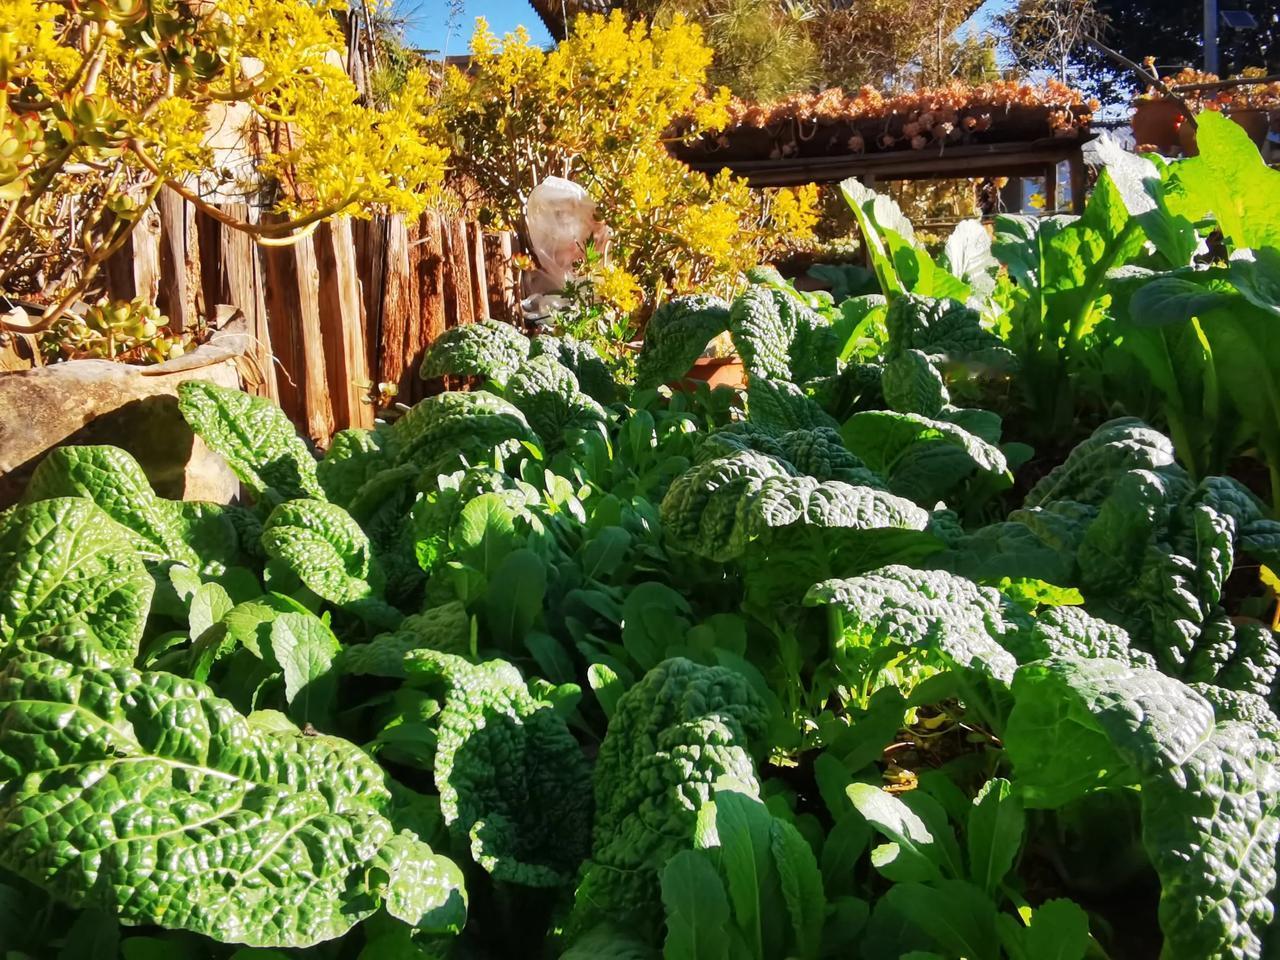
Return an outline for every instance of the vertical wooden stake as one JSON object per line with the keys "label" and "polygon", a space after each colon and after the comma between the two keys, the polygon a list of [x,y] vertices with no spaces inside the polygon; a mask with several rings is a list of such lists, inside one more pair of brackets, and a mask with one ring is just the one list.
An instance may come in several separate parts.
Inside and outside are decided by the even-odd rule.
{"label": "vertical wooden stake", "polygon": [[374,410],[369,398],[372,385],[366,350],[364,327],[365,310],[356,269],[356,259],[350,219],[336,218],[320,226],[315,236],[316,260],[319,273],[319,308],[329,396],[333,406],[334,428],[339,430],[355,427],[372,428],[374,419]]}
{"label": "vertical wooden stake", "polygon": [[319,310],[319,278],[312,238],[307,238],[288,246],[262,248],[266,267],[268,318],[276,354],[292,381],[287,392],[282,385],[281,405],[320,447],[327,446],[333,433],[334,421],[326,378],[324,343]]}
{"label": "vertical wooden stake", "polygon": [[[218,304],[228,304],[241,308],[255,342],[250,357],[261,378],[260,382],[246,382],[246,390],[283,405],[281,387],[288,383],[278,376],[274,361],[271,335],[264,296],[263,273],[256,246],[247,234],[224,226],[205,214],[197,212],[196,223],[199,240],[201,297],[207,319]],[[230,215],[242,219],[248,217],[248,206],[242,202],[227,202],[221,208]]]}
{"label": "vertical wooden stake", "polygon": [[414,356],[422,350],[418,320],[419,312],[416,284],[411,274],[409,236],[404,217],[394,217],[387,222],[380,303],[381,324],[377,347],[377,381],[396,384],[400,392],[410,399],[417,370],[412,368]]}
{"label": "vertical wooden stake", "polygon": [[465,225],[467,235],[471,284],[471,297],[474,319],[479,322],[490,319],[483,229],[477,221]]}
{"label": "vertical wooden stake", "polygon": [[447,221],[444,226],[445,295],[447,320],[450,327],[473,322],[475,316],[471,299],[471,284],[465,225],[461,219],[454,218]]}
{"label": "vertical wooden stake", "polygon": [[517,300],[514,273],[512,235],[508,230],[495,233],[487,233],[483,235],[485,261],[486,293],[490,317],[512,322],[517,316]]}
{"label": "vertical wooden stake", "polygon": [[447,328],[445,288],[444,242],[442,230],[442,218],[437,211],[426,211],[421,219],[419,227],[420,241],[417,251],[416,263],[421,315],[422,340],[424,347],[429,347]]}
{"label": "vertical wooden stake", "polygon": [[199,287],[199,239],[195,224],[195,208],[172,190],[165,186],[157,197],[160,225],[159,248],[159,283],[156,304],[169,319],[171,328],[178,333],[195,327],[198,320],[197,291]]}

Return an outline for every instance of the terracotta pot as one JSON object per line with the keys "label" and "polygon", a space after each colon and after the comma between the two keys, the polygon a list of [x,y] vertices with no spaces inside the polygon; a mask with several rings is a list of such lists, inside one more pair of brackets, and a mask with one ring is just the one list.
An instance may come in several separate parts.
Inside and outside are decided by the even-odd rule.
{"label": "terracotta pot", "polygon": [[697,360],[682,380],[668,385],[674,390],[693,390],[698,382],[706,383],[711,388],[722,386],[733,388],[746,388],[746,376],[744,366],[740,357],[729,357],[704,357]]}
{"label": "terracotta pot", "polygon": [[1175,101],[1166,99],[1146,99],[1135,101],[1135,108],[1132,120],[1132,126],[1135,142],[1140,145],[1151,145],[1167,151],[1179,145],[1179,122],[1183,115],[1182,106]]}
{"label": "terracotta pot", "polygon": [[[1242,127],[1255,145],[1261,149],[1266,140],[1269,124],[1269,111],[1253,108],[1236,110],[1222,111],[1225,115]],[[1185,156],[1198,156],[1195,129],[1189,124],[1183,123],[1178,128],[1178,141]]]}
{"label": "terracotta pot", "polygon": [[1244,129],[1256,146],[1260,148],[1266,141],[1270,120],[1269,110],[1255,108],[1245,108],[1227,111],[1227,115]]}

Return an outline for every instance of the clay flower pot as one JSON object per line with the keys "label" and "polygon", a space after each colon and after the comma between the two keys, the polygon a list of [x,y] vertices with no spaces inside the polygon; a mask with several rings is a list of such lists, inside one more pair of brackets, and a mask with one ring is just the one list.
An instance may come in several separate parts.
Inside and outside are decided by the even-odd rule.
{"label": "clay flower pot", "polygon": [[1178,146],[1180,142],[1179,128],[1184,118],[1181,105],[1175,101],[1166,99],[1141,99],[1136,101],[1132,122],[1133,135],[1137,144],[1154,146],[1166,151]]}
{"label": "clay flower pot", "polygon": [[682,380],[668,384],[674,390],[693,390],[698,382],[706,383],[710,388],[725,386],[736,389],[746,387],[746,374],[741,358],[736,356],[728,357],[704,357],[697,360]]}

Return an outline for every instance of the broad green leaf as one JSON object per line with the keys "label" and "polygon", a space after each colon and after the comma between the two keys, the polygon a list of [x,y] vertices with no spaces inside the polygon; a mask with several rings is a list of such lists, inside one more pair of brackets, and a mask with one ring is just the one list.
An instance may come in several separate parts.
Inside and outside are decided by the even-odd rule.
{"label": "broad green leaf", "polygon": [[231,598],[221,586],[215,583],[205,583],[196,589],[190,600],[188,619],[190,639],[194,642],[223,619],[234,608]]}
{"label": "broad green leaf", "polygon": [[306,586],[323,599],[351,609],[379,625],[394,626],[400,616],[380,601],[383,576],[366,535],[356,522],[342,508],[324,501],[300,499],[281,504],[272,511],[263,529],[262,543],[267,555],[285,564]]}
{"label": "broad green leaf", "polygon": [[967,960],[999,960],[1000,954],[995,922],[996,914],[995,904],[977,888],[961,880],[943,880],[932,886],[916,883],[897,883],[886,892],[885,899],[921,931],[927,933],[948,956],[963,957]]}
{"label": "broad green leaf", "polygon": [[[173,562],[216,576],[235,558],[236,535],[229,519],[219,515],[215,505],[182,504],[157,497],[140,465],[128,452],[113,446],[69,446],[52,450],[36,469],[22,501],[27,503],[58,497],[84,497],[91,500],[131,535],[135,549],[147,563]],[[197,506],[203,510],[199,517],[191,510]]]}
{"label": "broad green leaf", "polygon": [[715,830],[718,840],[719,856],[736,924],[743,933],[753,957],[774,956],[770,946],[776,943],[776,905],[781,889],[781,878],[771,850],[773,820],[764,803],[734,789],[716,789],[715,794]]}
{"label": "broad green leaf", "polygon": [[1221,306],[1228,305],[1234,300],[1230,291],[1172,276],[1159,277],[1144,285],[1130,300],[1130,312],[1133,323],[1141,327],[1156,327],[1183,324]]}
{"label": "broad green leaf", "polygon": [[1197,117],[1196,139],[1199,155],[1179,162],[1173,169],[1171,204],[1194,221],[1209,213],[1216,219],[1221,230],[1236,248],[1280,247],[1280,210],[1276,208],[1275,197],[1280,194],[1280,171],[1271,170],[1262,160],[1257,148],[1242,127],[1217,112],[1204,110]]}
{"label": "broad green leaf", "polygon": [[662,896],[666,911],[667,932],[664,948],[664,960],[727,960],[730,956],[730,941],[727,933],[730,920],[729,904],[721,879],[710,859],[705,853],[695,850],[681,850],[668,862],[662,873]]}
{"label": "broad green leaf", "polygon": [[793,947],[789,954],[804,960],[816,960],[821,951],[826,902],[822,879],[812,849],[794,826],[784,820],[775,817],[771,825],[771,848],[785,905],[792,927]]}
{"label": "broad green leaf", "polygon": [[75,498],[56,498],[19,506],[0,516],[0,639],[5,645],[29,643],[53,631],[91,630],[113,660],[122,664],[131,663],[137,655],[155,585],[125,531],[89,500]]}
{"label": "broad green leaf", "polygon": [[974,883],[989,896],[994,895],[1011,868],[1021,848],[1025,823],[1025,814],[1020,800],[1007,780],[997,778],[987,782],[979,792],[970,811],[966,839],[968,848],[969,874]]}
{"label": "broad green leaf", "polygon": [[501,649],[511,651],[521,644],[541,613],[547,589],[547,568],[542,559],[530,549],[522,548],[510,552],[493,570],[485,600],[487,622],[493,639]]}
{"label": "broad green leaf", "polygon": [[327,720],[336,690],[336,675],[330,671],[339,648],[338,640],[320,619],[311,614],[295,613],[281,613],[272,621],[270,633],[271,650],[283,673],[286,699],[296,720],[323,723]]}
{"label": "broad green leaf", "polygon": [[440,933],[460,933],[466,921],[467,903],[461,870],[451,860],[434,854],[430,847],[409,832],[403,832],[389,839],[377,852],[370,866],[368,882],[372,890],[381,897],[387,913],[416,929]]}
{"label": "broad green leaf", "polygon": [[590,839],[590,769],[577,743],[552,705],[535,698],[514,666],[498,659],[474,665],[458,656],[419,649],[406,655],[406,667],[412,684],[443,691],[434,773],[444,819],[456,843],[471,849],[472,858],[497,879],[533,887],[556,887],[571,881],[588,850]]}
{"label": "broad green leaf", "polygon": [[[201,684],[165,673],[110,667],[93,645],[76,641],[50,650],[11,650],[0,665],[0,775],[8,786],[0,797],[0,864],[70,905],[107,910],[128,924],[160,924],[250,946],[305,947],[341,936],[382,904],[380,892],[367,886],[368,865],[393,833],[384,813],[391,802],[381,769],[360,750],[341,739],[284,732],[252,723]],[[85,811],[112,811],[87,817]]]}
{"label": "broad green leaf", "polygon": [[944,858],[937,842],[922,819],[899,799],[872,785],[863,783],[853,783],[846,790],[847,795],[863,818],[874,828],[889,839],[896,849],[883,861],[895,863],[894,873],[909,870],[918,876],[941,881]]}
{"label": "broad green leaf", "polygon": [[281,409],[266,400],[199,380],[190,380],[179,385],[179,409],[192,429],[210,449],[222,456],[239,479],[257,500],[270,502],[300,498],[324,499],[324,495],[316,475],[316,461],[296,434],[293,425]]}
{"label": "broad green leaf", "polygon": [[650,669],[663,659],[668,646],[682,641],[690,626],[686,616],[692,613],[688,603],[681,594],[655,580],[638,584],[631,589],[623,603],[622,642],[627,652],[644,671]]}
{"label": "broad green leaf", "polygon": [[601,663],[593,663],[587,669],[588,682],[596,696],[607,719],[611,719],[616,709],[618,702],[624,691],[624,686],[615,672],[608,665]]}
{"label": "broad green leaf", "polygon": [[451,544],[462,561],[491,577],[501,561],[517,546],[520,539],[516,534],[513,511],[504,498],[496,493],[486,493],[471,500],[463,507],[451,536]]}
{"label": "broad green leaf", "polygon": [[1045,902],[1034,910],[1025,938],[1027,960],[1083,960],[1089,950],[1089,920],[1084,910],[1070,900],[1057,899]]}

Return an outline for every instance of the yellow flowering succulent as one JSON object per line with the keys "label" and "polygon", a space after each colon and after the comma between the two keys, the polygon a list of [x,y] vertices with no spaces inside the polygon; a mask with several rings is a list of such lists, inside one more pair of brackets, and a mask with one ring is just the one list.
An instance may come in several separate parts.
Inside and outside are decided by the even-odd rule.
{"label": "yellow flowering succulent", "polygon": [[[411,72],[391,101],[377,108],[365,104],[343,68],[345,46],[337,15],[348,7],[343,0],[0,0],[0,293],[45,299],[51,305],[34,329],[46,329],[89,287],[99,266],[127,237],[140,213],[166,183],[230,226],[282,242],[335,213],[365,216],[376,210],[418,214],[443,182],[448,154],[431,108],[435,95],[427,72]],[[204,201],[209,191],[230,179],[274,186],[277,215],[252,226],[232,220]],[[47,277],[63,278],[47,288]]]}
{"label": "yellow flowering succulent", "polygon": [[803,238],[817,221],[814,192],[763,194],[726,175],[710,179],[674,159],[667,150],[677,118],[694,117],[689,136],[727,123],[728,90],[706,91],[706,76],[714,55],[700,28],[679,16],[652,28],[615,10],[611,15],[580,15],[569,38],[549,53],[534,46],[522,30],[497,39],[481,19],[471,44],[472,61],[468,72],[451,69],[443,81],[438,116],[457,175],[480,186],[495,220],[519,225],[527,195],[547,175],[575,179],[597,202],[597,214],[612,230],[608,264],[591,268],[596,298],[623,313],[695,288],[730,288],[739,283],[743,272],[777,247],[785,234]]}

